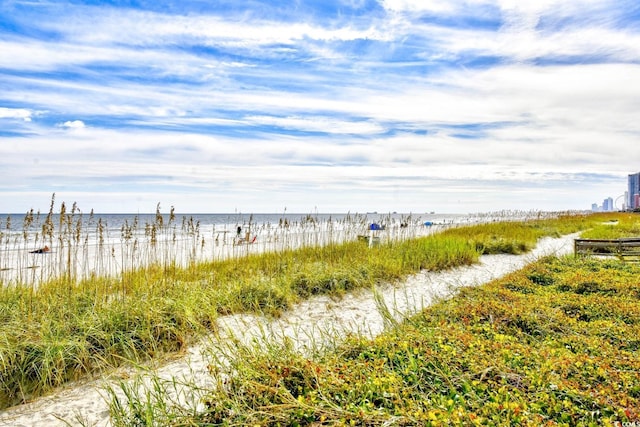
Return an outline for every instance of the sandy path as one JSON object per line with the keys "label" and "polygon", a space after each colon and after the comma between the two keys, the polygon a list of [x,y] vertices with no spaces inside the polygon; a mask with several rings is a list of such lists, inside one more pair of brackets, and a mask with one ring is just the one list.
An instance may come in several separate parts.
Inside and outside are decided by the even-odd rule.
{"label": "sandy path", "polygon": [[[318,345],[330,330],[332,334],[357,333],[374,336],[385,328],[385,319],[379,309],[381,300],[397,320],[428,305],[436,298],[450,296],[460,286],[478,285],[519,269],[541,256],[566,254],[573,250],[573,240],[578,235],[569,235],[558,239],[546,238],[540,240],[536,248],[529,254],[517,256],[509,255],[489,255],[481,257],[479,264],[440,272],[422,272],[412,276],[395,286],[383,286],[377,290],[378,298],[369,290],[356,292],[338,300],[323,296],[313,298],[299,304],[281,318],[276,320],[250,315],[225,316],[219,319],[220,336],[212,339],[224,339],[231,335],[246,342],[255,339],[276,339],[284,336],[291,337],[297,348],[303,351]],[[102,379],[78,384],[72,384],[53,394],[23,405],[0,412],[0,426],[72,426],[81,425],[110,426],[108,409],[103,386],[114,380]],[[204,344],[190,348],[183,357],[161,367],[155,372],[163,379],[177,378],[203,385],[211,378],[207,373],[207,367],[210,363]],[[191,400],[193,395],[185,398]]]}

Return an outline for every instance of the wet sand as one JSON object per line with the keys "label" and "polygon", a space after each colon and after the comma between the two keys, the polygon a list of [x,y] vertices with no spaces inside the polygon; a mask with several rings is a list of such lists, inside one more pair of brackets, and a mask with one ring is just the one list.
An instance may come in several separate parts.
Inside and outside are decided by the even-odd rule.
{"label": "wet sand", "polygon": [[[208,373],[208,367],[212,362],[208,348],[225,347],[220,341],[236,338],[247,343],[256,340],[280,340],[284,337],[289,337],[296,348],[303,352],[321,346],[327,336],[338,337],[342,334],[352,333],[374,336],[383,331],[388,320],[380,311],[381,304],[398,320],[431,304],[435,299],[453,296],[458,288],[482,284],[521,268],[538,258],[547,255],[563,255],[573,251],[573,240],[578,235],[569,235],[557,239],[543,238],[531,253],[523,255],[483,255],[477,265],[457,268],[442,272],[422,272],[412,276],[401,282],[378,287],[375,293],[370,290],[362,290],[346,295],[340,299],[323,296],[313,298],[301,303],[278,319],[274,319],[253,315],[240,315],[224,316],[219,319],[220,332],[199,344],[191,347],[183,354],[153,371],[158,377],[172,381],[183,379],[187,382],[205,386],[212,380]],[[68,385],[52,394],[23,405],[0,412],[0,426],[109,426],[110,421],[104,385],[115,385],[119,380],[132,381],[140,373],[131,369],[121,369],[107,377]],[[198,402],[198,393],[187,390],[180,400]]]}

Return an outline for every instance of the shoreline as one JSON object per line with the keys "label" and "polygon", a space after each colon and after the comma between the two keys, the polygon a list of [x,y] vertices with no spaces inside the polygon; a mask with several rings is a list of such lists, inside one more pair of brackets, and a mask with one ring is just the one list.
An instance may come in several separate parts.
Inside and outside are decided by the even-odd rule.
{"label": "shoreline", "polygon": [[[356,240],[359,235],[373,233],[383,241],[398,241],[430,235],[454,226],[464,225],[468,222],[452,222],[423,224],[420,220],[404,225],[396,218],[388,223],[387,227],[371,232],[368,223],[361,218],[351,223],[332,221],[282,224],[274,223],[232,227],[226,224],[224,229],[216,229],[213,224],[203,225],[192,223],[187,227],[178,228],[176,223],[157,227],[138,224],[133,228],[96,234],[92,229],[81,231],[70,229],[57,230],[51,239],[44,239],[33,231],[27,233],[24,242],[20,233],[0,239],[0,286],[35,285],[60,277],[68,277],[75,281],[97,276],[113,277],[124,272],[146,267],[153,264],[185,266],[193,262],[217,261],[269,252],[278,252],[309,246],[322,246]],[[45,252],[40,249],[46,245],[51,249]]]}
{"label": "shoreline", "polygon": [[[360,214],[356,213],[303,215],[297,214],[198,214],[188,218],[185,214],[103,214],[88,215],[79,213],[65,217],[53,213],[51,219],[42,213],[35,218],[4,220],[0,214],[0,275],[0,286],[35,285],[58,277],[67,277],[77,280],[98,276],[111,276],[155,263],[165,264],[173,262],[183,266],[191,262],[237,258],[252,254],[355,240],[361,235],[368,234],[372,223],[386,226],[374,232],[381,241],[421,237],[455,227],[502,221],[523,221],[556,217],[564,212],[504,211],[482,214]],[[46,245],[51,249],[46,253],[36,253]],[[240,231],[245,239],[239,244]]]}

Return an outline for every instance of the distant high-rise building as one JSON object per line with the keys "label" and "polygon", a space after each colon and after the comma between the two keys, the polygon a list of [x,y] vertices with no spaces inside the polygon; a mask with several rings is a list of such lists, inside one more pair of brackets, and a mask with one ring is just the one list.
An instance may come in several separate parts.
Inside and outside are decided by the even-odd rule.
{"label": "distant high-rise building", "polygon": [[609,197],[603,201],[603,206],[602,204],[603,209],[601,209],[605,212],[609,212],[614,211],[614,203],[613,198]]}
{"label": "distant high-rise building", "polygon": [[593,203],[592,206],[592,212],[597,212],[601,209],[600,208],[597,203]]}
{"label": "distant high-rise building", "polygon": [[627,209],[633,210],[639,207],[638,201],[638,197],[640,194],[640,172],[635,174],[630,174],[628,177],[628,190]]}
{"label": "distant high-rise building", "polygon": [[622,208],[622,210],[626,210],[628,208],[629,204],[629,195],[628,191],[625,191],[624,196],[624,202]]}

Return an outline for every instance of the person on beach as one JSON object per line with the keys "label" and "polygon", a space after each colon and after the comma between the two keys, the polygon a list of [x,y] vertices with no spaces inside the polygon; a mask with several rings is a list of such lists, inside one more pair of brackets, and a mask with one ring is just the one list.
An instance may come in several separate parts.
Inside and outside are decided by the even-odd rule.
{"label": "person on beach", "polygon": [[237,228],[237,233],[236,238],[234,242],[234,244],[241,244],[246,242],[246,240],[242,235],[242,228],[243,227],[239,226]]}
{"label": "person on beach", "polygon": [[50,248],[46,245],[42,248],[31,251],[30,252],[30,253],[37,254],[47,253],[50,252]]}

